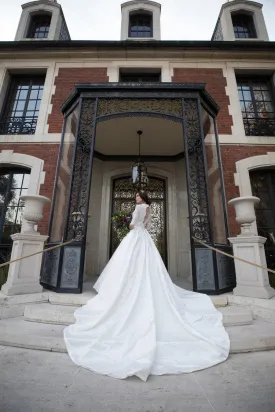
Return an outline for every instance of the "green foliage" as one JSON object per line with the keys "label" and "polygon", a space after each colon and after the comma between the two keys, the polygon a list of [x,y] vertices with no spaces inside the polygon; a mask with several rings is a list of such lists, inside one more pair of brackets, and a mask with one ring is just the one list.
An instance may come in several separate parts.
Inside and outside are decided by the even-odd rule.
{"label": "green foliage", "polygon": [[111,220],[114,225],[115,230],[120,243],[122,240],[129,232],[130,231],[129,226],[131,219],[128,213],[123,211],[118,211],[113,215]]}

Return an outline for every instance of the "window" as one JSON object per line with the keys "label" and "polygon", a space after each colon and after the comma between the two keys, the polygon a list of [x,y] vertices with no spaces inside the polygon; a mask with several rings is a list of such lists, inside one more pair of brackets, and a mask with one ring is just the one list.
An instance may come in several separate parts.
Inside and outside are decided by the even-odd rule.
{"label": "window", "polygon": [[161,80],[161,71],[153,72],[139,72],[123,71],[121,72],[120,73],[120,81],[123,82],[128,82],[147,83],[160,82]]}
{"label": "window", "polygon": [[[259,235],[267,238],[265,245],[265,249],[267,262],[267,266],[272,269],[275,269],[275,170],[271,169],[267,170],[257,170],[250,172],[250,176],[253,196],[260,197],[260,203],[255,206],[256,215],[258,231]],[[271,275],[270,280],[271,286],[275,288],[275,280],[273,275]]]}
{"label": "window", "polygon": [[7,96],[5,106],[4,104],[5,109],[1,117],[0,124],[0,134],[34,134],[36,129],[37,121],[43,92],[45,76],[39,76],[34,77],[24,76],[12,76]]}
{"label": "window", "polygon": [[232,14],[232,20],[235,38],[256,38],[256,32],[252,15],[243,13],[237,14]]}
{"label": "window", "polygon": [[27,38],[32,38],[43,39],[48,38],[51,20],[51,16],[46,14],[44,15],[35,15],[31,17],[31,19],[29,29],[27,36]]}
{"label": "window", "polygon": [[275,108],[271,83],[269,79],[259,77],[259,78],[250,79],[246,78],[237,78],[238,90],[242,113],[246,136],[275,136]]}
{"label": "window", "polygon": [[140,14],[132,13],[129,17],[129,37],[132,38],[148,38],[153,37],[152,22],[152,14],[150,13],[144,13]]}
{"label": "window", "polygon": [[12,244],[12,240],[9,235],[20,232],[23,218],[24,203],[19,198],[27,193],[30,175],[28,170],[19,168],[20,169],[10,169],[0,168],[0,264],[8,260],[9,260]]}

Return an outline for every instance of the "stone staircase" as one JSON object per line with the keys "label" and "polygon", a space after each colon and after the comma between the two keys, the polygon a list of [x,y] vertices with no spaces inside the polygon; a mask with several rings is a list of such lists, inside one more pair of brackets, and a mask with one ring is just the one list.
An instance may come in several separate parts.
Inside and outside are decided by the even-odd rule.
{"label": "stone staircase", "polygon": [[[65,326],[74,322],[74,318],[73,314],[76,308],[86,303],[94,294],[93,290],[89,290],[81,295],[61,294],[52,293],[48,292],[43,294],[43,299],[35,303],[27,303],[24,305],[23,316],[18,316],[0,320],[0,345],[8,346],[12,346],[50,351],[66,352],[66,348],[63,340],[63,330]],[[275,324],[266,322],[262,320],[253,319],[253,311],[249,306],[229,305],[230,297],[227,295],[213,296],[212,300],[218,310],[222,312],[225,326],[230,336],[231,342],[231,353],[235,353],[275,349]]]}

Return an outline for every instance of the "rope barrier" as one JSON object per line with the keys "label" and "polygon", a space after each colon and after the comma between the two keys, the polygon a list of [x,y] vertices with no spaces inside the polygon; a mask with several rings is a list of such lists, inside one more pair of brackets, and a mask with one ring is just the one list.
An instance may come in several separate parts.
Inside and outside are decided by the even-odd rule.
{"label": "rope barrier", "polygon": [[45,249],[44,249],[41,251],[36,252],[32,254],[24,256],[23,257],[0,264],[0,268],[4,267],[8,265],[24,259],[37,255],[43,253],[59,248],[63,246],[65,246],[75,241],[75,239],[68,241],[58,245]]}
{"label": "rope barrier", "polygon": [[273,274],[275,274],[275,270],[270,269],[257,264],[246,260],[235,256],[222,251],[211,246],[199,240],[194,237],[191,238],[205,247],[209,249],[217,252],[228,257],[241,261],[241,262],[249,264],[253,266],[267,271]]}
{"label": "rope barrier", "polygon": [[[194,237],[192,237],[193,240],[207,248],[218,253],[231,258],[243,262],[241,263],[246,263],[258,268],[265,270],[273,274],[275,274],[275,270],[270,269],[257,264],[235,256],[227,253],[209,245],[199,240]],[[16,262],[33,256],[54,250],[63,246],[69,245],[75,241],[75,239],[68,241],[58,245],[45,249],[42,250],[26,256],[0,264],[0,268],[1,268]]]}

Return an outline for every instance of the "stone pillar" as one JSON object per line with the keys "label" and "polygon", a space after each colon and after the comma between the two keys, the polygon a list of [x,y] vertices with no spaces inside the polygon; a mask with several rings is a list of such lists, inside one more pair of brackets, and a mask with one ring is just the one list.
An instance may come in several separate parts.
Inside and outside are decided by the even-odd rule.
{"label": "stone pillar", "polygon": [[[25,220],[22,226],[21,233],[11,235],[13,242],[11,260],[15,260],[31,254],[35,253],[44,249],[44,243],[48,236],[44,236],[35,230],[35,226],[43,217],[43,208],[45,204],[51,202],[48,198],[36,195],[27,195],[20,198],[25,201],[25,207],[23,216]],[[27,259],[19,260],[14,263],[10,264],[7,281],[2,287],[1,292],[7,296],[23,294],[39,293],[42,292],[43,288],[40,284],[40,274],[42,258],[42,254],[38,254]]]}
{"label": "stone pillar", "polygon": [[[263,267],[267,267],[264,246],[266,238],[254,234],[251,230],[251,225],[256,219],[254,205],[260,201],[260,199],[252,196],[232,199],[229,203],[235,207],[236,215],[236,221],[241,224],[241,234],[236,237],[230,238],[229,239],[233,246],[234,257],[235,256],[248,261],[254,263]],[[233,292],[234,295],[245,296],[257,298],[269,299],[275,295],[275,290],[270,286],[268,274],[267,270],[258,268],[247,263],[238,260],[234,260],[235,264],[236,276],[237,285]]]}

